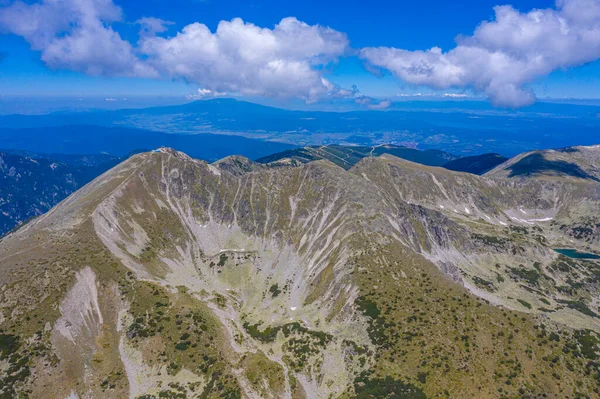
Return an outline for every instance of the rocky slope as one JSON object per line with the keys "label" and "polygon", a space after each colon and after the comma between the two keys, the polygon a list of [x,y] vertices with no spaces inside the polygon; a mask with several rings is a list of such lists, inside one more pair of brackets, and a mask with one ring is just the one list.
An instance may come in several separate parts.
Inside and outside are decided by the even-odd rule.
{"label": "rocky slope", "polygon": [[258,398],[495,397],[596,397],[600,391],[598,353],[598,261],[566,258],[551,249],[559,245],[596,251],[598,242],[573,237],[559,225],[585,213],[596,221],[598,183],[593,179],[564,180],[471,175],[419,165],[388,155],[363,159],[348,171],[324,159],[293,167],[272,168],[233,156],[209,165],[167,148],[137,155],[91,182],[43,216],[0,241],[0,397]]}

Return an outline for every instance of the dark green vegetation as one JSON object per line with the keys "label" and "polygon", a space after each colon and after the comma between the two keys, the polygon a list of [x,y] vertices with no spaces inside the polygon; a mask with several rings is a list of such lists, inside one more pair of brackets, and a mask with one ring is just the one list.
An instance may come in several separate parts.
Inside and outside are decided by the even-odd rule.
{"label": "dark green vegetation", "polygon": [[354,387],[357,399],[369,399],[373,398],[396,399],[426,399],[427,397],[422,390],[410,384],[405,384],[404,382],[396,380],[389,376],[382,378],[371,379],[364,375],[355,378]]}
{"label": "dark green vegetation", "polygon": [[47,349],[41,342],[42,334],[40,330],[35,336],[31,345],[23,345],[20,341],[19,337],[0,333],[0,364],[4,363],[4,370],[0,369],[0,399],[10,399],[18,397],[22,391],[22,386],[31,375],[30,365],[34,357],[46,353]]}
{"label": "dark green vegetation", "polygon": [[477,286],[491,292],[496,291],[496,289],[495,285],[491,282],[477,276],[476,276],[472,279],[476,286]]}
{"label": "dark green vegetation", "polygon": [[558,302],[566,305],[570,308],[574,309],[582,313],[593,317],[600,318],[600,316],[596,313],[591,310],[585,303],[581,301],[577,301],[561,300],[559,298]]}
{"label": "dark green vegetation", "polygon": [[297,322],[285,324],[277,327],[267,327],[263,330],[259,329],[260,324],[251,325],[247,322],[244,322],[244,327],[251,337],[263,342],[273,342],[280,330],[286,338],[295,333],[306,334],[313,337],[317,340],[319,345],[324,345],[331,341],[332,336],[326,333],[320,331],[310,330],[304,327],[299,323]]}
{"label": "dark green vegetation", "polygon": [[539,282],[540,276],[540,272],[536,269],[528,269],[521,265],[521,268],[510,268],[510,273],[533,286],[537,286]]}
{"label": "dark green vegetation", "polygon": [[276,297],[282,292],[279,288],[278,284],[273,284],[269,289],[269,291],[274,299]]}
{"label": "dark green vegetation", "polygon": [[520,299],[517,299],[518,302],[522,305],[528,309],[532,309],[532,305],[528,302],[524,300]]}
{"label": "dark green vegetation", "polygon": [[460,172],[464,172],[479,175],[481,175],[508,160],[509,159],[497,153],[489,153],[480,155],[464,157],[449,161],[442,166],[447,169]]}

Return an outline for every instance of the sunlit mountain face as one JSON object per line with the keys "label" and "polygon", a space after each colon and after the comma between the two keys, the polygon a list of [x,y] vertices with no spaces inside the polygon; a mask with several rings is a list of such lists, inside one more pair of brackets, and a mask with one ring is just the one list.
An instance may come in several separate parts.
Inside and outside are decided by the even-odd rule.
{"label": "sunlit mountain face", "polygon": [[438,0],[377,3],[255,0],[143,2],[128,0],[0,0],[0,398],[257,399],[600,398],[600,0],[518,1],[510,6],[486,0],[457,4]]}

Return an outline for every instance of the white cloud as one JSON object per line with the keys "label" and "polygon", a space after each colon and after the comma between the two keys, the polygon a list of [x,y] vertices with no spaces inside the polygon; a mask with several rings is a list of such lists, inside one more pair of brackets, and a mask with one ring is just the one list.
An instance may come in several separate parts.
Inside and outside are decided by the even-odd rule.
{"label": "white cloud", "polygon": [[348,95],[323,77],[322,73],[315,68],[334,61],[348,49],[348,40],[345,34],[317,25],[311,26],[292,18],[285,18],[272,29],[259,27],[236,18],[231,21],[221,21],[213,34],[205,24],[196,23],[188,25],[174,37],[166,38],[157,36],[140,39],[140,51],[147,56],[147,62],[162,75],[172,78],[179,78],[196,83],[209,90],[253,95],[297,97],[310,101],[329,95]]}
{"label": "white cloud", "polygon": [[198,88],[197,93],[186,96],[186,98],[189,100],[216,97],[220,97],[225,96],[228,94],[224,92],[216,92],[211,90],[205,89],[199,89]]}
{"label": "white cloud", "polygon": [[124,40],[108,24],[121,20],[121,9],[108,0],[43,0],[39,3],[29,4],[20,1],[16,1],[0,10],[0,30],[21,36],[30,44],[33,49],[41,51],[41,58],[51,68],[72,70],[93,75],[155,76],[153,71],[147,67],[134,55],[131,44]]}
{"label": "white cloud", "polygon": [[41,58],[51,68],[71,70],[93,75],[148,77],[182,80],[195,83],[213,93],[221,92],[278,97],[298,97],[310,102],[326,97],[345,97],[354,95],[351,90],[344,90],[326,79],[323,70],[348,50],[348,40],[345,34],[320,25],[309,25],[291,17],[282,19],[273,29],[259,27],[238,18],[228,21],[221,21],[213,34],[205,24],[194,23],[187,26],[173,37],[162,37],[157,35],[166,32],[167,21],[148,17],[136,21],[141,27],[138,44],[134,45],[123,39],[110,24],[121,20],[121,9],[110,0],[44,0],[31,4],[18,0],[0,9],[0,31],[18,35],[27,40],[33,49],[41,51]]}
{"label": "white cloud", "polygon": [[513,107],[525,106],[535,101],[535,95],[527,85],[540,77],[545,76],[558,69],[578,66],[600,58],[600,0],[557,0],[556,9],[533,10],[528,13],[521,13],[510,6],[495,7],[495,21],[480,23],[472,36],[457,38],[457,47],[445,53],[437,47],[424,51],[411,51],[387,47],[365,48],[360,51],[360,56],[373,66],[387,69],[400,79],[411,84],[426,86],[436,89],[461,88],[470,88],[486,94],[495,105]]}

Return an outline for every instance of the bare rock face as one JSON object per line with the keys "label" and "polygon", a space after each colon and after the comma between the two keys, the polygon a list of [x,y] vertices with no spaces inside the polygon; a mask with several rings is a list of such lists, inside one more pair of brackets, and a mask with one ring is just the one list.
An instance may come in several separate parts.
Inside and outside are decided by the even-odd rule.
{"label": "bare rock face", "polygon": [[45,215],[0,241],[0,395],[40,397],[108,397],[151,398],[165,397],[240,398],[459,397],[593,397],[598,389],[597,334],[600,330],[598,291],[599,261],[560,255],[553,248],[575,248],[591,253],[600,251],[598,239],[584,233],[582,222],[598,227],[599,186],[591,164],[579,167],[592,177],[526,174],[518,177],[504,176],[498,169],[483,177],[419,165],[387,155],[364,158],[348,171],[326,160],[270,167],[232,156],[209,165],[167,148],[134,156],[81,189]]}

